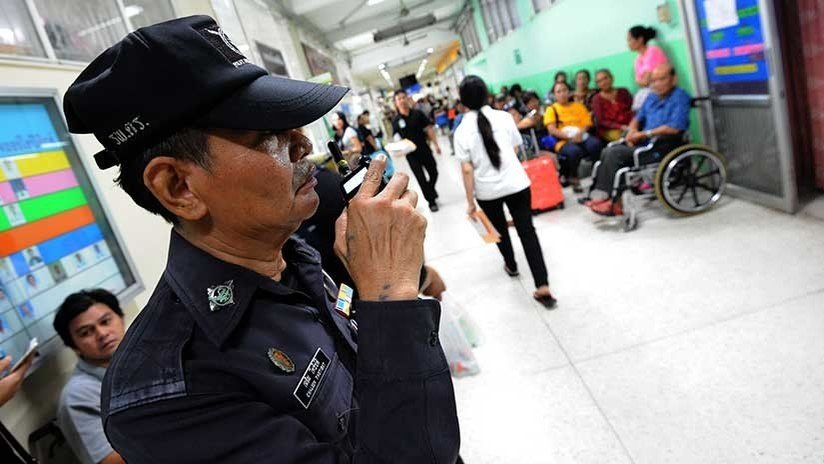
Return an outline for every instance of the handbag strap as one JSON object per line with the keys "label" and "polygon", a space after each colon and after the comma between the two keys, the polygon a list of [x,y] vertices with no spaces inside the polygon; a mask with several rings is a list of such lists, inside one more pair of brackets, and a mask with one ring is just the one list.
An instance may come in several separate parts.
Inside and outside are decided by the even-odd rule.
{"label": "handbag strap", "polygon": [[562,122],[559,117],[556,107],[554,102],[551,106],[552,109],[555,117],[556,127],[560,128],[562,124]]}

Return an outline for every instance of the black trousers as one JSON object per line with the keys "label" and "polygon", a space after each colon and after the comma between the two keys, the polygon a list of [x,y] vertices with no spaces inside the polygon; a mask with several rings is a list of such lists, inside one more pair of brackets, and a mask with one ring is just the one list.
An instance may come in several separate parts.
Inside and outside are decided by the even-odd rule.
{"label": "black trousers", "polygon": [[591,135],[581,143],[568,142],[559,150],[558,155],[559,161],[561,165],[561,175],[570,178],[578,178],[578,170],[580,163],[583,159],[588,159],[594,162],[599,158],[604,147],[604,142],[597,137]]}
{"label": "black trousers", "polygon": [[[611,196],[613,192],[614,178],[617,172],[620,168],[633,165],[633,154],[635,149],[624,144],[620,144],[608,148],[604,150],[601,158],[601,163],[598,168],[595,181],[595,189],[605,192]],[[615,194],[620,194],[620,191]]]}
{"label": "black trousers", "polygon": [[[624,144],[618,144],[604,150],[601,156],[601,161],[594,181],[595,189],[605,192],[611,196],[614,183],[614,178],[618,170],[624,167],[633,166],[634,162],[633,152],[637,147],[630,147]],[[645,157],[646,161],[655,160],[659,160],[671,151],[683,144],[680,137],[674,137],[662,138]],[[624,185],[620,184],[615,194],[616,199],[622,192]],[[642,141],[638,146],[646,145],[646,141]]]}
{"label": "black trousers", "polygon": [[547,272],[540,244],[532,222],[531,201],[531,190],[527,188],[519,192],[494,200],[478,200],[479,205],[501,236],[501,240],[497,245],[507,267],[512,270],[516,270],[517,266],[508,230],[507,222],[503,207],[505,203],[511,215],[517,232],[521,240],[528,263],[536,288],[548,284]]}
{"label": "black trousers", "polygon": [[438,176],[437,164],[431,151],[429,150],[418,150],[408,155],[407,158],[411,169],[420,187],[425,199],[429,204],[433,204],[438,197],[435,186]]}

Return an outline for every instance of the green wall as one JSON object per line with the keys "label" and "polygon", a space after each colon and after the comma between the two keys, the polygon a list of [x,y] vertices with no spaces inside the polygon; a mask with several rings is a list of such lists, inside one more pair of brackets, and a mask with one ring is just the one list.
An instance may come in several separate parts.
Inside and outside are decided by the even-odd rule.
{"label": "green wall", "polygon": [[[627,31],[632,25],[640,24],[655,27],[659,33],[655,42],[666,52],[675,66],[681,87],[694,95],[694,88],[687,41],[677,0],[561,0],[545,11],[535,14],[530,0],[517,0],[517,8],[521,16],[521,27],[489,46],[478,0],[470,0],[475,12],[475,22],[484,50],[467,63],[465,73],[480,75],[496,93],[501,85],[521,84],[524,89],[533,89],[543,96],[549,90],[554,74],[560,70],[566,71],[571,78],[578,69],[587,69],[593,72],[600,68],[609,68],[615,76],[616,86],[626,87],[634,92],[636,88],[633,66],[636,54],[628,49],[626,42]],[[657,6],[663,3],[669,4],[672,20],[669,24],[658,23]],[[692,131],[697,140],[697,120],[693,116]],[[521,62],[516,61],[516,50],[520,54]]]}

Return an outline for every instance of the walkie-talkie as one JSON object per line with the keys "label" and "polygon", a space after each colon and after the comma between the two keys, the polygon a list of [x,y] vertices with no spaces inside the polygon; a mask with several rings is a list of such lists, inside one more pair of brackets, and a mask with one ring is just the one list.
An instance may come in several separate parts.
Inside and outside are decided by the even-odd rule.
{"label": "walkie-talkie", "polygon": [[[361,155],[358,162],[358,166],[352,171],[348,163],[344,158],[338,146],[334,141],[330,141],[327,145],[330,152],[334,158],[340,174],[344,176],[340,184],[341,190],[347,203],[356,195],[363,182],[369,166],[371,162],[371,158],[367,155]],[[380,191],[387,185],[382,175],[380,185],[378,191]]]}

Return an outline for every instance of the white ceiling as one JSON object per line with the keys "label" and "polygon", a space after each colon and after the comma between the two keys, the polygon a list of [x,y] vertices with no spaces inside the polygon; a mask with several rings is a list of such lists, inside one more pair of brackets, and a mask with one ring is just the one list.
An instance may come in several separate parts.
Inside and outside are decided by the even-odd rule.
{"label": "white ceiling", "polygon": [[[435,50],[429,58],[427,66],[420,80],[424,81],[434,74],[435,64],[449,44],[459,38],[451,28],[463,6],[465,0],[279,0],[279,4],[301,23],[320,35],[319,39],[349,54],[353,74],[356,79],[367,85],[386,88],[390,87],[379,73],[378,65],[384,63],[393,80],[393,86],[397,86],[397,79],[402,76],[415,73],[430,47]],[[436,24],[413,30],[408,30],[404,34],[375,43],[373,39],[374,32],[433,14]]]}

